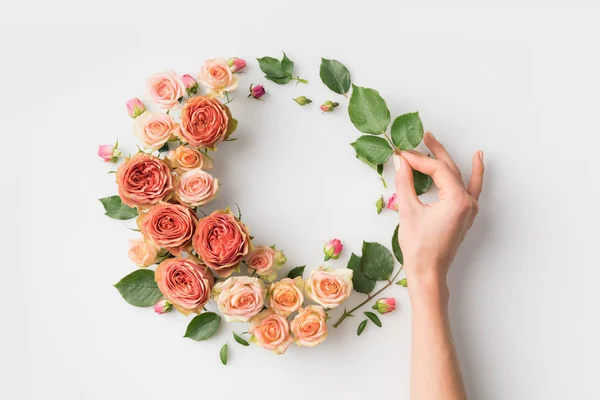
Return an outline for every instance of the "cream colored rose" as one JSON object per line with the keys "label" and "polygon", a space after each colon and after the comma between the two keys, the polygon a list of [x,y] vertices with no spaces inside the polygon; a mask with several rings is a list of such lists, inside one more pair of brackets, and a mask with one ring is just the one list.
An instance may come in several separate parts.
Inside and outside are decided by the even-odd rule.
{"label": "cream colored rose", "polygon": [[326,308],[335,308],[342,304],[350,295],[353,287],[352,282],[353,271],[349,269],[336,269],[319,267],[318,269],[312,271],[306,285],[306,292],[309,298]]}
{"label": "cream colored rose", "polygon": [[260,246],[249,252],[245,259],[250,275],[254,272],[260,276],[268,282],[273,281],[277,276],[277,272],[287,260],[283,253],[271,247],[265,246]]}
{"label": "cream colored rose", "polygon": [[216,196],[219,188],[219,182],[210,174],[198,168],[184,173],[176,179],[175,188],[175,198],[182,203],[191,207],[195,207],[207,204],[209,202]]}
{"label": "cream colored rose", "polygon": [[251,320],[248,332],[253,335],[251,341],[258,343],[263,348],[274,351],[277,354],[283,354],[292,342],[293,340],[290,333],[290,328],[287,319],[280,315],[276,314],[270,309],[266,309],[258,314]]}
{"label": "cream colored rose", "polygon": [[134,131],[135,133],[143,143],[144,148],[148,148],[153,150],[157,150],[163,146],[166,142],[177,134],[179,130],[179,124],[176,124],[171,116],[167,114],[146,111],[134,120]]}
{"label": "cream colored rose", "polygon": [[312,305],[300,310],[299,314],[295,317],[291,323],[291,330],[294,336],[294,341],[297,345],[302,346],[313,347],[323,342],[328,335],[327,324],[326,326],[327,315],[322,306]]}
{"label": "cream colored rose", "polygon": [[164,109],[172,108],[178,104],[179,99],[185,95],[186,91],[181,78],[173,71],[167,71],[165,72],[156,74],[150,77],[147,81],[147,89],[149,94],[158,105]]}
{"label": "cream colored rose", "polygon": [[266,291],[263,282],[255,277],[238,276],[231,277],[224,281],[216,284],[213,289],[213,294],[221,312],[225,317],[226,321],[230,322],[235,321],[246,322],[259,313],[263,308]]}
{"label": "cream colored rose", "polygon": [[133,239],[129,241],[129,248],[128,255],[131,260],[138,266],[144,268],[154,264],[156,262],[158,255],[158,249],[152,242],[145,240],[143,237],[138,239]]}
{"label": "cream colored rose", "polygon": [[304,300],[302,289],[304,285],[302,278],[298,277],[294,279],[285,278],[270,285],[267,295],[269,306],[277,313],[286,317],[300,309]]}
{"label": "cream colored rose", "polygon": [[239,80],[238,76],[232,73],[226,60],[222,58],[216,58],[205,61],[206,62],[202,68],[198,77],[198,82],[208,88],[208,92],[216,95],[220,97],[224,97],[224,92],[229,92],[234,90],[237,88]]}

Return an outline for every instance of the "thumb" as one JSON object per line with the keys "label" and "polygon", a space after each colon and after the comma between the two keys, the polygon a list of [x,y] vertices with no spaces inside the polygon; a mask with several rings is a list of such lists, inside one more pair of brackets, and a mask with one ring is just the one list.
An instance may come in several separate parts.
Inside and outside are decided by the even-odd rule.
{"label": "thumb", "polygon": [[398,205],[400,214],[404,210],[408,210],[421,204],[417,197],[414,186],[412,169],[406,160],[400,155],[394,153],[393,159],[396,170],[395,180],[396,192],[398,199]]}

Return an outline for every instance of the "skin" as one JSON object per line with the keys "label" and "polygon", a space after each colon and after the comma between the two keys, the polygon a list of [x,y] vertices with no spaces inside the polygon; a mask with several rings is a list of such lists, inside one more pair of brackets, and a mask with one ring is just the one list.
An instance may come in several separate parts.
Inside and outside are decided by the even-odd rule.
{"label": "skin", "polygon": [[[447,273],[457,251],[478,212],[478,199],[482,189],[484,171],[483,154],[480,150],[473,155],[472,173],[469,184],[465,187],[460,171],[442,145],[431,133],[427,132],[423,140],[436,159],[415,151],[404,151],[394,155],[396,192],[398,197],[400,224],[398,240],[403,251],[412,312],[411,400],[453,400],[466,399],[466,394],[452,337],[448,313],[449,290],[447,284]],[[439,190],[439,201],[429,204],[422,204],[417,197],[413,185],[412,168],[431,176]]]}

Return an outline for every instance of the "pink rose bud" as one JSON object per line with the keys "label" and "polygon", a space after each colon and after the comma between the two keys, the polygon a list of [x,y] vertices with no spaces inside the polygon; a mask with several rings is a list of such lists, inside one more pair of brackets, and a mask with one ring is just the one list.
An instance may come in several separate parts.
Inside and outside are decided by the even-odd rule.
{"label": "pink rose bud", "polygon": [[100,145],[98,149],[98,155],[106,162],[111,162],[115,163],[122,154],[122,152],[117,149],[118,143],[115,145]]}
{"label": "pink rose bud", "polygon": [[252,97],[255,99],[259,99],[266,94],[266,92],[263,85],[259,85],[253,86],[251,83],[250,88],[250,93],[247,97]]}
{"label": "pink rose bud", "polygon": [[390,313],[396,309],[395,298],[382,298],[378,300],[377,300],[375,304],[372,308],[382,314]]}
{"label": "pink rose bud", "polygon": [[141,115],[146,109],[143,103],[140,99],[136,98],[132,98],[134,99],[131,99],[126,103],[128,115],[132,118],[135,118]]}
{"label": "pink rose bud", "polygon": [[327,243],[324,247],[325,258],[323,259],[326,261],[330,259],[338,259],[342,251],[343,247],[343,246],[342,242],[338,239],[333,239]]}
{"label": "pink rose bud", "polygon": [[172,308],[172,303],[165,299],[163,299],[159,301],[154,305],[154,311],[158,314],[163,314],[170,311]]}
{"label": "pink rose bud", "polygon": [[182,80],[185,87],[189,94],[190,93],[196,94],[198,86],[197,82],[191,75],[187,74],[186,74],[182,76]]}
{"label": "pink rose bud", "polygon": [[321,111],[326,112],[332,112],[338,105],[339,107],[339,103],[330,101],[327,101],[320,106]]}
{"label": "pink rose bud", "polygon": [[242,59],[235,57],[228,59],[227,62],[229,66],[231,71],[235,73],[240,71],[246,67],[246,61]]}
{"label": "pink rose bud", "polygon": [[388,200],[387,204],[387,208],[394,211],[398,211],[398,202],[397,195],[394,193]]}

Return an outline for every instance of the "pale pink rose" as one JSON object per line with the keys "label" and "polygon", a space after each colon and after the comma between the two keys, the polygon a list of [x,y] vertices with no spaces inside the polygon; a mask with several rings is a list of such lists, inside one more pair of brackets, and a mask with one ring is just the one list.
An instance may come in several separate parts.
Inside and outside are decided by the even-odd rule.
{"label": "pale pink rose", "polygon": [[142,114],[146,109],[145,106],[141,100],[137,98],[134,98],[127,101],[126,106],[128,115],[132,118],[136,118]]}
{"label": "pale pink rose", "polygon": [[150,77],[147,82],[147,89],[149,94],[160,107],[166,109],[171,108],[178,104],[178,100],[185,95],[186,91],[181,79],[174,71],[167,71],[165,72],[156,74]]}
{"label": "pale pink rose", "polygon": [[299,314],[295,317],[291,323],[291,330],[294,336],[294,342],[300,346],[313,347],[323,342],[328,337],[328,332],[326,323],[327,317],[323,307],[315,305],[312,305],[300,310]]}
{"label": "pale pink rose", "polygon": [[134,126],[136,135],[139,137],[145,147],[153,150],[157,150],[163,146],[168,140],[178,134],[179,126],[170,115],[161,113],[147,111],[134,120]]}
{"label": "pale pink rose", "polygon": [[173,306],[185,315],[192,313],[200,313],[206,303],[210,300],[210,296],[214,281],[214,277],[206,267],[198,264],[191,260],[177,257],[168,259],[160,263],[155,272],[155,279],[159,289]]}
{"label": "pale pink rose", "polygon": [[245,261],[248,267],[249,273],[253,273],[254,271],[259,275],[265,278],[269,282],[275,279],[277,275],[277,272],[287,260],[283,252],[279,251],[267,246],[260,246],[249,252],[247,256],[246,255]]}
{"label": "pale pink rose", "polygon": [[128,255],[131,260],[138,266],[144,268],[154,264],[156,262],[158,254],[158,248],[152,243],[146,240],[143,237],[138,239],[131,239],[129,242],[129,248]]}
{"label": "pale pink rose", "polygon": [[157,302],[154,306],[154,311],[158,314],[163,314],[168,312],[171,311],[172,307],[172,303],[165,299],[162,299]]}
{"label": "pale pink rose", "polygon": [[180,177],[176,179],[175,188],[175,198],[182,203],[191,207],[197,207],[209,203],[217,194],[219,187],[219,182],[210,174],[198,168],[190,171],[184,172]]}
{"label": "pale pink rose", "polygon": [[168,198],[172,192],[173,186],[171,171],[166,163],[162,160],[152,155],[141,152],[128,159],[118,167],[116,174],[116,180],[118,187],[118,192],[123,203],[131,207],[147,206],[156,204]]}
{"label": "pale pink rose", "polygon": [[207,156],[206,156],[196,149],[182,145],[173,150],[168,153],[167,157],[173,168],[185,171],[190,171],[199,168],[205,170],[212,169],[213,165],[212,160]]}
{"label": "pale pink rose", "polygon": [[332,239],[324,246],[324,250],[325,256],[324,260],[327,261],[330,259],[338,259],[342,251],[343,247],[343,246],[342,242],[338,239]]}
{"label": "pale pink rose", "polygon": [[228,107],[224,105],[217,99],[212,96],[196,96],[186,101],[181,113],[181,128],[179,137],[182,142],[187,143],[194,147],[201,147],[214,148],[231,134],[235,128],[236,121],[232,118]]}
{"label": "pale pink rose", "polygon": [[227,322],[237,321],[246,322],[256,315],[262,310],[266,293],[263,282],[259,279],[254,277],[240,276],[227,278],[224,282],[217,283],[213,290],[213,294],[217,302],[219,310],[222,312]]}
{"label": "pale pink rose", "polygon": [[98,156],[102,158],[105,162],[116,162],[118,159],[122,154],[118,149],[117,151],[117,147],[112,145],[100,145],[98,148]]}
{"label": "pale pink rose", "polygon": [[253,340],[265,349],[274,351],[277,354],[283,354],[293,341],[290,332],[290,328],[287,319],[280,315],[274,313],[270,308],[261,312],[251,320],[248,332],[253,335]]}
{"label": "pale pink rose", "polygon": [[398,200],[397,195],[395,192],[389,199],[387,203],[387,208],[394,211],[398,211]]}
{"label": "pale pink rose", "polygon": [[339,307],[351,294],[353,286],[352,281],[353,271],[349,269],[336,269],[319,267],[318,269],[312,271],[306,285],[306,290],[308,297],[324,307],[331,308]]}
{"label": "pale pink rose", "polygon": [[166,249],[174,255],[178,255],[184,250],[188,250],[194,231],[197,220],[195,213],[185,206],[180,204],[162,203],[149,208],[147,212],[142,212],[138,218],[138,225],[143,235],[148,238],[157,246]]}
{"label": "pale pink rose", "polygon": [[193,90],[197,85],[197,81],[191,76],[192,75],[186,74],[182,76],[182,81],[184,85],[187,90]]}
{"label": "pale pink rose", "polygon": [[303,303],[304,299],[302,291],[304,284],[302,278],[298,277],[293,279],[289,278],[285,278],[270,285],[267,296],[270,307],[277,313],[286,317],[300,309]]}
{"label": "pale pink rose", "polygon": [[235,57],[227,59],[227,62],[232,72],[236,73],[242,70],[246,67],[246,61],[240,58]]}
{"label": "pale pink rose", "polygon": [[222,58],[214,58],[206,61],[202,68],[198,77],[198,82],[207,87],[209,92],[223,98],[225,92],[229,92],[234,90],[237,88],[239,79],[230,69],[227,61]]}

